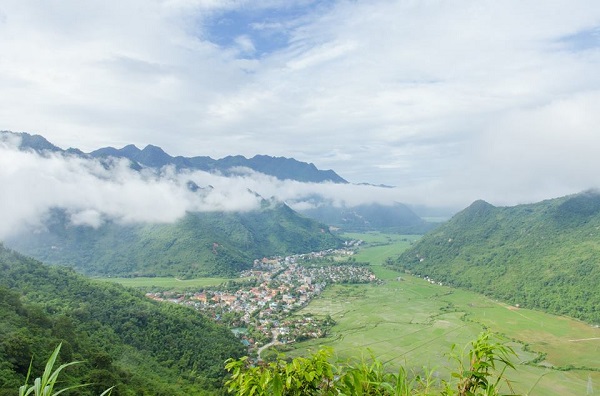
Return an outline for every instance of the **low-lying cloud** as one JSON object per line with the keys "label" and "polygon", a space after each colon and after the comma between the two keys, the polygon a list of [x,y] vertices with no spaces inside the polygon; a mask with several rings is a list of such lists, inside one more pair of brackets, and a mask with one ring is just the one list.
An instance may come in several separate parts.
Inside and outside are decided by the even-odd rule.
{"label": "low-lying cloud", "polygon": [[[133,170],[126,159],[99,160],[73,155],[46,152],[42,154],[32,151],[19,151],[17,140],[0,142],[0,182],[3,187],[0,196],[0,239],[22,232],[33,232],[44,227],[44,221],[52,209],[63,209],[67,214],[71,224],[98,227],[108,220],[126,224],[133,223],[162,223],[175,221],[188,212],[217,211],[245,211],[259,209],[263,198],[286,202],[298,209],[310,207],[315,203],[308,200],[317,196],[331,204],[352,206],[368,202],[391,203],[399,198],[395,189],[328,183],[305,183],[288,180],[282,180],[247,169],[238,169],[235,176],[227,176],[199,171],[188,171],[178,172],[172,167],[166,167],[158,171],[148,169],[140,171]],[[189,188],[195,185],[200,188]]]}

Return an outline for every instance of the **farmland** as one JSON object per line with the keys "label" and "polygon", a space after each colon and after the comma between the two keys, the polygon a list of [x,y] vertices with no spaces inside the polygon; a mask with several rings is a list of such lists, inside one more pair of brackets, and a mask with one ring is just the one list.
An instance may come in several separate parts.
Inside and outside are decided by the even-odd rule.
{"label": "farmland", "polygon": [[[332,347],[340,359],[370,353],[393,366],[404,365],[419,372],[425,366],[433,370],[434,375],[442,378],[448,374],[448,360],[445,355],[453,343],[462,347],[485,328],[508,338],[518,354],[517,369],[506,374],[515,392],[537,395],[581,395],[600,385],[600,330],[581,322],[536,311],[513,307],[475,293],[454,289],[387,269],[383,265],[387,257],[399,253],[411,243],[409,237],[374,234],[368,234],[361,237],[366,243],[366,247],[356,255],[357,260],[369,261],[375,274],[386,282],[382,285],[333,285],[299,313],[310,313],[316,315],[331,315],[336,322],[329,337],[297,344],[295,350],[288,352],[293,357],[325,345]],[[352,238],[360,237],[353,233]]]}
{"label": "farmland", "polygon": [[209,286],[216,286],[233,279],[238,280],[241,278],[207,278],[181,279],[170,277],[130,277],[128,278],[112,277],[110,278],[94,278],[98,280],[118,283],[128,287],[132,287],[146,290],[151,290],[164,289],[176,291],[183,291],[188,289],[208,287]]}

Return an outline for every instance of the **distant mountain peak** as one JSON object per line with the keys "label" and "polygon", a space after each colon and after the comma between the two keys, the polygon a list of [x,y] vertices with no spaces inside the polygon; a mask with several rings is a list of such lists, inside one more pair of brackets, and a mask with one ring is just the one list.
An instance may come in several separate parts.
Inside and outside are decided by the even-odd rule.
{"label": "distant mountain peak", "polygon": [[480,199],[475,201],[466,209],[470,210],[487,210],[495,207],[491,204],[484,200]]}
{"label": "distant mountain peak", "polygon": [[135,155],[139,154],[141,150],[138,147],[133,144],[130,144],[125,146],[121,149],[117,151],[119,151],[127,155]]}
{"label": "distant mountain peak", "polygon": [[480,199],[475,201],[465,209],[455,215],[453,219],[460,222],[461,224],[466,223],[477,221],[482,218],[487,217],[496,209],[493,205],[485,201]]}
{"label": "distant mountain peak", "polygon": [[161,147],[149,144],[141,151],[156,152],[166,154],[162,148]]}
{"label": "distant mountain peak", "polygon": [[45,151],[57,152],[62,151],[62,149],[54,145],[42,136],[37,134],[33,135],[28,133],[22,132],[0,131],[2,135],[15,137],[20,139],[20,143],[19,148],[22,150],[33,150],[37,152],[41,153]]}

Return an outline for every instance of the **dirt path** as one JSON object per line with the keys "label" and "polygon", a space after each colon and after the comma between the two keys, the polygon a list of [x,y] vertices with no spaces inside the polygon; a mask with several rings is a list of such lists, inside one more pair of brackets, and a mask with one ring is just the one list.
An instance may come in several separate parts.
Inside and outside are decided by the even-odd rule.
{"label": "dirt path", "polygon": [[600,340],[600,337],[594,337],[592,338],[577,339],[569,340],[571,342],[591,341],[589,340]]}

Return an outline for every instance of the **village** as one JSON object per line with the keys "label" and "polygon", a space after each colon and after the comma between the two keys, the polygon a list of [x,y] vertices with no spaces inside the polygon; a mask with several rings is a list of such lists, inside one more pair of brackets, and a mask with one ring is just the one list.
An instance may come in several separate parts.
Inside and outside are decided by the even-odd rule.
{"label": "village", "polygon": [[358,245],[361,241],[354,241],[342,249],[333,249],[325,251],[255,260],[251,269],[243,272],[238,281],[229,281],[217,287],[185,293],[163,292],[154,292],[145,294],[151,299],[187,305],[192,307],[212,318],[229,326],[248,348],[251,354],[257,354],[266,346],[276,344],[287,344],[312,338],[324,337],[335,322],[329,317],[319,318],[309,315],[299,315],[294,313],[306,305],[329,285],[334,283],[349,284],[379,282],[368,266],[357,262],[351,257],[354,253],[353,247]]}

